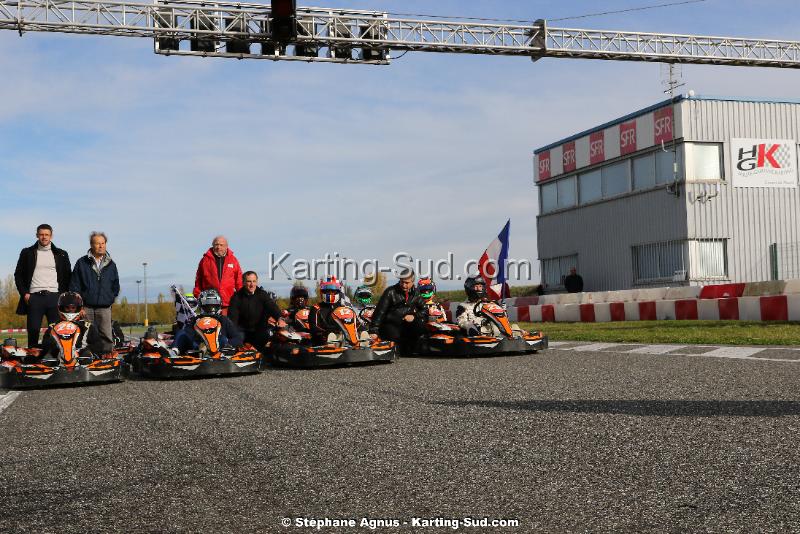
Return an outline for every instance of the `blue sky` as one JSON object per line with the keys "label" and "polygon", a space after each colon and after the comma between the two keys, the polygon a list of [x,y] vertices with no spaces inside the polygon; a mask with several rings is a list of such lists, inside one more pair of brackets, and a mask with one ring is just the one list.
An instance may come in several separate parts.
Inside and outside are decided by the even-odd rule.
{"label": "blue sky", "polygon": [[[35,225],[47,221],[55,227],[54,243],[68,250],[73,260],[86,251],[89,231],[105,230],[123,281],[123,293],[135,298],[142,261],[148,261],[152,295],[174,282],[191,287],[197,262],[216,234],[225,234],[244,268],[266,272],[268,252],[290,252],[293,258],[317,258],[334,251],[359,260],[374,257],[387,263],[398,250],[423,258],[440,258],[453,251],[457,264],[478,255],[511,217],[511,257],[536,259],[537,194],[532,184],[532,149],[664,99],[659,64],[556,59],[511,58],[410,53],[385,67],[310,64],[155,56],[148,39],[0,32],[0,69],[5,74],[0,90],[0,184],[5,202],[0,215],[0,238],[8,252],[0,262],[0,275],[12,274],[19,250],[33,242]],[[791,2],[711,0],[677,7],[553,23],[557,26],[797,39],[800,5]],[[339,0],[314,4],[413,13],[522,19],[552,18],[659,3],[652,1],[439,1]],[[800,73],[792,70],[683,66],[684,90],[705,94],[795,98],[800,92]],[[267,286],[285,294],[288,282],[266,282]]]}

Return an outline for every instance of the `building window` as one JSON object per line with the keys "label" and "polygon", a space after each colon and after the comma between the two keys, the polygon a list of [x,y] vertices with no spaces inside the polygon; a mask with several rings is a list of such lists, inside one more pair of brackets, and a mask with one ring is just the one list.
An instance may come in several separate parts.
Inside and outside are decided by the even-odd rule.
{"label": "building window", "polygon": [[546,213],[554,210],[558,208],[557,197],[558,199],[557,190],[557,183],[552,183],[540,186],[541,206],[541,212]]}
{"label": "building window", "polygon": [[579,174],[580,202],[582,203],[586,203],[602,199],[602,187],[601,172],[599,169],[590,172]]}
{"label": "building window", "polygon": [[697,143],[685,143],[687,179],[692,180],[721,180],[723,176],[722,169],[722,154],[721,145],[708,143],[703,144]]}
{"label": "building window", "polygon": [[557,183],[557,193],[558,197],[557,199],[558,207],[562,208],[575,206],[577,202],[576,184],[577,178],[574,176],[569,178],[560,180]]}
{"label": "building window", "polygon": [[633,159],[633,178],[634,190],[639,190],[653,188],[656,184],[655,154],[651,153]]}
{"label": "building window", "polygon": [[694,280],[724,279],[728,278],[727,252],[726,248],[727,242],[725,239],[700,239],[700,240],[689,240],[689,254],[690,278]]}
{"label": "building window", "polygon": [[632,247],[632,254],[634,273],[634,283],[643,283],[668,280],[679,281],[686,279],[686,241],[670,241],[641,245]]}
{"label": "building window", "polygon": [[683,150],[678,146],[675,155],[671,149],[667,150],[659,150],[655,153],[656,173],[656,184],[665,184],[673,182],[676,178],[673,168],[673,161],[677,162],[678,170],[677,179],[680,180],[682,176],[681,170],[683,158],[682,154]]}
{"label": "building window", "polygon": [[578,268],[578,254],[564,256],[541,260],[542,283],[549,289],[563,288],[563,280],[568,275],[571,268]]}
{"label": "building window", "polygon": [[618,163],[606,166],[602,168],[602,178],[603,196],[607,198],[621,194],[630,191],[629,160],[625,160]]}

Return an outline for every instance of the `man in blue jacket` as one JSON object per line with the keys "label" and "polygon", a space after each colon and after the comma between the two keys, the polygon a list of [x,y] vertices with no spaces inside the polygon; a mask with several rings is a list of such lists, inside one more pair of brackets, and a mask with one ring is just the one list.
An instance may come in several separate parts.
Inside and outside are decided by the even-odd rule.
{"label": "man in blue jacket", "polygon": [[75,263],[70,282],[70,290],[79,293],[83,300],[86,320],[96,325],[102,341],[103,352],[110,352],[113,348],[113,342],[111,308],[120,291],[120,286],[117,268],[106,249],[107,237],[103,232],[92,232],[90,236],[90,248],[87,255],[80,258]]}

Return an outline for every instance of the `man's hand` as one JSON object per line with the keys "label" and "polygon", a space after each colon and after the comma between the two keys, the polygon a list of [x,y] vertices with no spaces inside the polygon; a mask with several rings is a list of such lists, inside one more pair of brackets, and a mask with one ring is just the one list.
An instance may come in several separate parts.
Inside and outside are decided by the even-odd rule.
{"label": "man's hand", "polygon": [[28,303],[31,295],[29,294],[31,293],[26,293],[24,296],[24,300],[26,304]]}
{"label": "man's hand", "polygon": [[373,333],[371,334],[369,334],[370,339],[373,340],[373,341],[378,339],[378,335]]}
{"label": "man's hand", "polygon": [[408,314],[409,315],[405,315],[403,319],[406,322],[413,322],[415,318],[414,315]]}
{"label": "man's hand", "polygon": [[286,328],[287,326],[287,325],[286,321],[282,318],[279,318],[276,324],[278,328]]}

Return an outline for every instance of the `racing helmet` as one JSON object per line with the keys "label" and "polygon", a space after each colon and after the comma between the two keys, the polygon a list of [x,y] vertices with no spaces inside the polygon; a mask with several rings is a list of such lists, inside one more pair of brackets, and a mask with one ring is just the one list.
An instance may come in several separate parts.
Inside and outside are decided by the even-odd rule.
{"label": "racing helmet", "polygon": [[334,276],[330,276],[320,282],[319,289],[322,302],[329,304],[335,304],[339,302],[341,298],[342,287],[338,280]]}
{"label": "racing helmet", "polygon": [[354,295],[355,300],[364,305],[368,304],[372,301],[373,294],[370,288],[365,285],[361,285],[356,288]]}
{"label": "racing helmet", "polygon": [[467,297],[471,302],[477,300],[487,297],[486,288],[484,280],[478,276],[470,276],[465,281],[464,286]]}
{"label": "racing helmet", "polygon": [[307,302],[309,298],[309,294],[307,288],[302,285],[297,285],[292,287],[290,291],[290,302],[292,306],[297,307],[303,307]]}
{"label": "racing helmet", "polygon": [[65,292],[59,296],[57,304],[59,315],[63,321],[75,321],[81,316],[83,305],[82,297],[77,292]]}
{"label": "racing helmet", "polygon": [[201,292],[198,298],[199,309],[201,313],[210,314],[218,314],[222,307],[222,300],[216,289],[209,289]]}
{"label": "racing helmet", "polygon": [[198,308],[198,299],[192,294],[194,293],[187,293],[183,295],[186,302],[189,306],[192,311],[196,313]]}
{"label": "racing helmet", "polygon": [[433,280],[428,277],[424,277],[419,280],[417,286],[417,292],[422,298],[429,299],[433,298],[436,290],[436,286]]}

